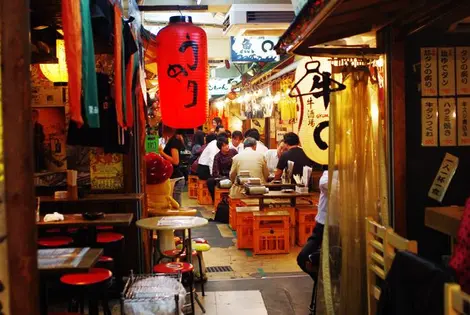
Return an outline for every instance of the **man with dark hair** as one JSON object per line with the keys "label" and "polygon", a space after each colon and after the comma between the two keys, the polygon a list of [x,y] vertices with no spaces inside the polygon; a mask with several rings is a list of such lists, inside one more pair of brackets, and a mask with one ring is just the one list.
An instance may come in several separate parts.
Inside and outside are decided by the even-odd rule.
{"label": "man with dark hair", "polygon": [[220,125],[217,125],[215,129],[215,133],[218,135],[222,133],[225,133],[225,129],[224,126]]}
{"label": "man with dark hair", "polygon": [[236,184],[236,179],[241,171],[248,171],[251,177],[260,178],[262,184],[266,184],[269,174],[269,173],[264,155],[256,150],[257,144],[258,142],[253,138],[245,138],[244,146],[244,150],[240,154],[236,155],[233,159],[232,167],[230,171],[230,179],[233,184],[230,190],[230,196],[233,198],[240,198],[244,189],[242,186]]}
{"label": "man with dark hair", "polygon": [[256,150],[256,151],[265,154],[268,149],[260,140],[260,135],[259,131],[255,128],[251,128],[245,132],[245,138],[246,138],[250,137],[255,139],[257,141]]}
{"label": "man with dark hair", "polygon": [[[202,180],[206,180],[212,176],[213,168],[213,164],[215,156],[221,150],[217,146],[217,142],[218,141],[214,140],[209,143],[208,142],[206,147],[202,153],[199,158],[197,172],[198,177]],[[227,137],[223,129],[219,129],[219,134],[217,135],[217,139],[223,138],[227,138]]]}
{"label": "man with dark hair", "polygon": [[277,180],[281,179],[284,169],[286,169],[288,165],[288,161],[294,162],[293,172],[292,175],[303,175],[303,170],[304,166],[308,166],[313,168],[316,164],[306,155],[304,151],[300,146],[300,140],[297,134],[290,132],[284,135],[283,141],[286,147],[287,151],[282,154],[277,165],[275,173],[275,179]]}
{"label": "man with dark hair", "polygon": [[232,134],[232,138],[230,144],[230,148],[233,149],[235,149],[239,154],[243,149],[243,142],[242,144],[243,138],[243,134],[240,132],[242,131],[234,131]]}
{"label": "man with dark hair", "polygon": [[238,153],[235,149],[230,149],[228,139],[224,137],[218,137],[216,143],[219,152],[215,155],[212,170],[212,177],[207,179],[207,183],[208,189],[211,195],[213,200],[215,195],[215,186],[221,179],[228,178],[229,174],[232,164],[232,159]]}

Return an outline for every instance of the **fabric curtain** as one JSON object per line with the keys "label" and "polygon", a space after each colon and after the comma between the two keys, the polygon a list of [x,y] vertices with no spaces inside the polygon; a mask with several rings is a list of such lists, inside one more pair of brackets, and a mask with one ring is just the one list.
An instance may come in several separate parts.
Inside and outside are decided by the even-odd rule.
{"label": "fabric curtain", "polygon": [[114,70],[115,76],[114,80],[115,94],[115,99],[117,118],[118,125],[122,128],[125,128],[123,113],[123,72],[123,67],[124,62],[123,53],[123,42],[122,38],[123,32],[122,33],[123,27],[122,14],[120,8],[118,4],[114,4],[114,60],[115,58],[114,66]]}
{"label": "fabric curtain", "polygon": [[372,77],[368,68],[340,67],[333,67],[334,79],[346,85],[346,89],[332,94],[330,108],[329,147],[329,174],[328,213],[322,248],[322,257],[318,298],[317,303],[319,309],[325,309],[325,314],[356,315],[367,315],[365,217],[370,216],[379,221],[381,211],[387,202],[386,189],[381,189],[387,180],[382,171],[384,161],[382,124],[379,113],[377,83]]}

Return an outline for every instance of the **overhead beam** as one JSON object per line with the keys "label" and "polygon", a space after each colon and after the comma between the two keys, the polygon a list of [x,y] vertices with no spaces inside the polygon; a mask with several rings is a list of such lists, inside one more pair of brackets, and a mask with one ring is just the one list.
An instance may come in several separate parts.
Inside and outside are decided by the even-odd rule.
{"label": "overhead beam", "polygon": [[152,12],[171,11],[208,11],[208,6],[206,5],[139,5],[139,10],[142,12]]}

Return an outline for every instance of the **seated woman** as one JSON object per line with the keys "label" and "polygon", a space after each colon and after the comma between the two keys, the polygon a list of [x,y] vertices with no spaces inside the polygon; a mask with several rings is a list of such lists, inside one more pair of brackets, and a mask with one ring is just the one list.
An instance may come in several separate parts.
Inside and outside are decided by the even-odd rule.
{"label": "seated woman", "polygon": [[207,180],[208,189],[211,195],[213,200],[215,195],[215,186],[220,180],[224,178],[228,178],[232,164],[232,160],[234,156],[238,153],[237,150],[230,148],[228,138],[222,137],[217,140],[217,147],[219,148],[220,152],[215,155],[213,165],[212,177]]}

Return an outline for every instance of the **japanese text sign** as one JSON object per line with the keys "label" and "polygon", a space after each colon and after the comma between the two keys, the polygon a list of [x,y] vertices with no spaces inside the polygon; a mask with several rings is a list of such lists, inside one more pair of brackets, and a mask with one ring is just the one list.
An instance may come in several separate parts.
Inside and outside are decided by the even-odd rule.
{"label": "japanese text sign", "polygon": [[439,80],[439,96],[455,96],[455,57],[454,48],[438,48]]}
{"label": "japanese text sign", "polygon": [[457,112],[458,122],[458,146],[470,146],[470,133],[469,126],[470,102],[470,98],[458,98],[458,108]]}
{"label": "japanese text sign", "polygon": [[278,37],[248,36],[239,36],[235,37],[231,37],[231,62],[268,62],[279,61],[280,59],[276,52],[274,48],[279,39]]}
{"label": "japanese text sign", "polygon": [[470,84],[469,71],[470,63],[469,59],[470,55],[470,47],[456,47],[456,70],[457,78],[456,82],[457,90],[457,95],[470,95]]}
{"label": "japanese text sign", "polygon": [[456,104],[454,98],[440,98],[438,104],[439,102],[439,132],[440,146],[456,146]]}
{"label": "japanese text sign", "polygon": [[424,146],[433,147],[438,146],[438,104],[437,99],[433,98],[423,98],[422,101],[421,107],[422,140],[421,144]]}
{"label": "japanese text sign", "polygon": [[457,169],[459,161],[459,158],[448,153],[447,152],[431,187],[428,193],[428,197],[438,201],[438,202],[442,202],[449,185]]}
{"label": "japanese text sign", "polygon": [[437,96],[438,88],[437,58],[437,48],[425,47],[427,48],[421,48],[421,91],[423,97],[428,96]]}

